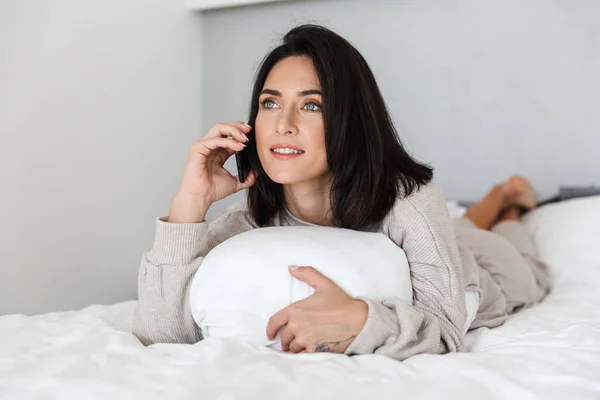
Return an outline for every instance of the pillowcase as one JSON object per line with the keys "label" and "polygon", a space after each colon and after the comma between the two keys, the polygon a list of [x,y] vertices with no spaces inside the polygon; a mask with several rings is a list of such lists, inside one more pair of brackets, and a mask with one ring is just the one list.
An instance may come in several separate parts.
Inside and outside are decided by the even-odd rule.
{"label": "pillowcase", "polygon": [[329,227],[269,227],[251,230],[235,236],[222,243],[209,252],[193,279],[190,291],[192,316],[205,336],[231,337],[262,345],[278,344],[280,338],[270,341],[266,338],[266,327],[270,316],[292,303],[310,296],[315,291],[309,285],[292,277],[287,265],[312,266],[333,281],[351,296],[367,296],[377,301],[395,295],[412,305],[412,288],[407,260],[403,250],[382,233],[372,233]]}
{"label": "pillowcase", "polygon": [[600,276],[600,258],[597,247],[600,243],[600,196],[590,196],[592,197],[579,198],[546,205],[536,209],[524,216],[524,221],[533,237],[541,259],[549,266],[554,280],[564,282],[587,282],[596,279]]}
{"label": "pillowcase", "polygon": [[[280,342],[279,336],[270,342],[266,337],[266,327],[271,316],[292,303],[310,296],[315,291],[309,285],[292,277],[288,270],[288,265],[312,266],[333,281],[352,297],[364,296],[379,301],[396,296],[411,305],[413,300],[409,266],[404,251],[382,233],[363,232],[338,228],[297,226],[259,228],[235,236],[220,244],[208,253],[194,277],[191,284],[189,300],[193,317],[205,337],[213,336],[234,338],[260,345],[271,346]],[[474,304],[470,314],[474,318],[478,304]]]}

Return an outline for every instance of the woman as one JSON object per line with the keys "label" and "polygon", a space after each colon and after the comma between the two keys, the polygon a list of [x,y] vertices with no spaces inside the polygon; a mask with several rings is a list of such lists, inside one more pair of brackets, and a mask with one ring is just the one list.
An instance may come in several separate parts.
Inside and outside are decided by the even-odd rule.
{"label": "woman", "polygon": [[[328,351],[349,354],[383,354],[400,360],[419,353],[441,353],[462,350],[466,318],[465,292],[479,295],[478,313],[471,327],[500,325],[512,311],[539,302],[549,288],[546,268],[537,260],[530,236],[519,221],[519,209],[535,207],[535,195],[526,180],[516,177],[495,188],[455,226],[450,222],[444,197],[432,183],[432,169],[414,160],[401,145],[371,70],[359,52],[343,38],[321,26],[305,25],[291,30],[280,45],[263,60],[253,89],[249,121],[214,125],[203,138],[192,145],[179,189],[172,202],[169,216],[158,218],[154,247],[144,255],[139,276],[139,300],[134,319],[134,333],[145,345],[158,342],[195,343],[203,338],[191,315],[188,300],[189,282],[212,247],[241,232],[265,226],[319,225],[382,232],[405,251],[410,267],[414,298],[413,306],[392,297],[381,302],[366,298],[354,299],[313,268],[289,266],[291,275],[317,288],[315,294],[276,313],[270,320],[266,334],[271,339],[280,331],[283,350],[298,352]],[[204,218],[211,203],[248,188],[247,203],[209,225]],[[252,170],[243,184],[222,167],[227,159],[244,148]]]}

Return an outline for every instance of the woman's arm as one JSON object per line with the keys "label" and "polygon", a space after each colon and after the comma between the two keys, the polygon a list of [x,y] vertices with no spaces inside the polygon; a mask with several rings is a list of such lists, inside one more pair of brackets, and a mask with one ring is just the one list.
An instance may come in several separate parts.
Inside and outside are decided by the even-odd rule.
{"label": "woman's arm", "polygon": [[409,305],[397,298],[389,298],[382,302],[377,302],[367,298],[359,298],[367,303],[369,309],[367,320],[361,332],[344,353],[349,354],[381,354],[401,360],[420,353],[443,353],[463,350],[463,337],[462,332],[466,319],[466,312],[461,262],[451,221],[448,214],[444,197],[435,185],[429,184],[407,198],[398,200],[384,226],[384,232],[399,246],[405,251],[410,267],[413,290],[413,305]]}
{"label": "woman's arm", "polygon": [[207,222],[195,223],[166,223],[166,217],[159,218],[156,223],[156,234],[153,248],[142,257],[138,280],[138,302],[134,313],[133,333],[145,345],[156,343],[195,343],[202,339],[201,333],[192,317],[189,302],[189,290],[192,278],[208,252],[217,245],[231,237],[254,228],[249,214],[243,206],[221,217],[211,224]]}

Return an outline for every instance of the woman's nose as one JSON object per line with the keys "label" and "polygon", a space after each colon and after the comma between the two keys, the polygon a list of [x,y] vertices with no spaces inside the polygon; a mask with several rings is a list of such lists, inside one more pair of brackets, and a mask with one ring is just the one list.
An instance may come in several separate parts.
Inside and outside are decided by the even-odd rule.
{"label": "woman's nose", "polygon": [[287,112],[282,112],[278,121],[276,129],[276,133],[279,135],[291,135],[295,134],[297,130],[293,121],[293,117]]}
{"label": "woman's nose", "polygon": [[288,130],[278,129],[277,132],[278,135],[291,135],[293,133],[289,128]]}

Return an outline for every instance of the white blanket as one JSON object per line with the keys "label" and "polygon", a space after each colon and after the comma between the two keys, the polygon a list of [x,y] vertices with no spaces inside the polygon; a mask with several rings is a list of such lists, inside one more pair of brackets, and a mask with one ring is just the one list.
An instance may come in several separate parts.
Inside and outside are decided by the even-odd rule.
{"label": "white blanket", "polygon": [[[210,399],[217,398],[296,399],[319,398],[352,399],[573,399],[600,399],[600,257],[595,250],[600,241],[599,224],[581,219],[570,224],[556,218],[557,209],[540,209],[528,222],[543,254],[555,274],[555,289],[542,304],[514,315],[502,326],[493,330],[482,329],[469,333],[467,340],[471,352],[445,355],[419,355],[402,362],[375,355],[349,357],[329,354],[295,355],[219,338],[210,338],[194,345],[159,344],[144,348],[130,332],[134,301],[108,306],[92,306],[80,311],[53,313],[31,317],[12,315],[0,317],[0,399]],[[558,247],[554,242],[558,233],[567,238]]]}

